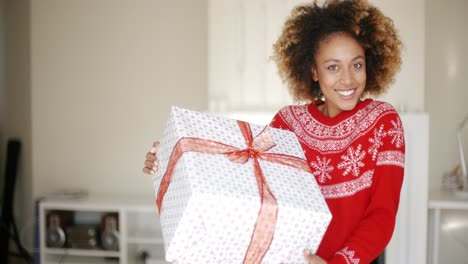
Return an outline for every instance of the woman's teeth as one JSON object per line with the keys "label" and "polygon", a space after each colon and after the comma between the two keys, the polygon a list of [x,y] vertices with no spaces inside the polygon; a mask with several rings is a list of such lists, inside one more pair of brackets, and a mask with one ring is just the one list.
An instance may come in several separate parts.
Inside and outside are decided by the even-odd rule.
{"label": "woman's teeth", "polygon": [[336,92],[343,96],[349,96],[353,94],[355,90],[353,89],[351,90],[339,90]]}

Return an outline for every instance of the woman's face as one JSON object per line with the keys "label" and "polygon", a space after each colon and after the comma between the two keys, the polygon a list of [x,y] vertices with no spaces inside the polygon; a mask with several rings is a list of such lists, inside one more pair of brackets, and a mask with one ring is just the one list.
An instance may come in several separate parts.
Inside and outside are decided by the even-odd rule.
{"label": "woman's face", "polygon": [[344,33],[335,33],[322,40],[315,55],[315,63],[311,68],[314,81],[318,81],[323,95],[325,98],[325,102],[321,110],[326,116],[333,117],[344,111],[352,110],[358,103],[366,85],[366,74],[365,53],[363,47],[352,37]]}

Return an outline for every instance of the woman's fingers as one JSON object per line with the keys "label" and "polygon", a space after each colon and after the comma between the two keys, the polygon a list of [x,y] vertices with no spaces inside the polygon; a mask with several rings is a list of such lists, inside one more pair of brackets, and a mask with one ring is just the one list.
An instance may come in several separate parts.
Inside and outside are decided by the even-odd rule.
{"label": "woman's fingers", "polygon": [[157,171],[158,167],[157,163],[155,161],[147,160],[145,162],[145,166],[143,170],[144,173],[149,174],[153,174]]}
{"label": "woman's fingers", "polygon": [[156,157],[155,153],[149,152],[148,152],[146,156],[146,160],[148,161],[152,161],[152,162],[156,161]]}
{"label": "woman's fingers", "polygon": [[145,167],[151,169],[156,170],[157,168],[157,164],[155,164],[155,162],[147,160],[146,162],[145,160]]}
{"label": "woman's fingers", "polygon": [[159,142],[155,142],[153,145],[152,149],[146,155],[145,168],[144,166],[143,171],[145,174],[149,174],[154,175],[158,168],[158,163],[156,155],[157,150],[158,152],[159,146]]}
{"label": "woman's fingers", "polygon": [[159,144],[161,144],[157,141],[158,142],[154,142],[153,147],[151,151],[152,153],[156,153],[159,148]]}
{"label": "woman's fingers", "polygon": [[150,174],[152,175],[155,174],[155,171],[149,168],[145,167],[144,166],[143,171],[145,174]]}

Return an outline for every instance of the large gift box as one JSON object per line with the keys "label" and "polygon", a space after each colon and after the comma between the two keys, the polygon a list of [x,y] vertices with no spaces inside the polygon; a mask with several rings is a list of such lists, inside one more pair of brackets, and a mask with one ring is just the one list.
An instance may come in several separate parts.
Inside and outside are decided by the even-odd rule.
{"label": "large gift box", "polygon": [[295,134],[289,131],[265,127],[210,114],[173,107],[166,127],[162,135],[158,152],[159,168],[154,178],[154,184],[167,261],[177,263],[201,263],[205,264],[234,263],[307,263],[303,255],[303,250],[307,248],[315,252],[331,219],[331,215],[314,177],[311,173],[300,144]]}

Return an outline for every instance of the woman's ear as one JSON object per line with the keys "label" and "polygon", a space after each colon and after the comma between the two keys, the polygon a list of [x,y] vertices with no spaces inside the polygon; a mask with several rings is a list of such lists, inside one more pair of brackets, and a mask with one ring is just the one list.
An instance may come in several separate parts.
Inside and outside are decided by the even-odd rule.
{"label": "woman's ear", "polygon": [[318,77],[317,70],[315,64],[313,64],[309,67],[311,68],[312,79],[316,82],[318,81]]}

